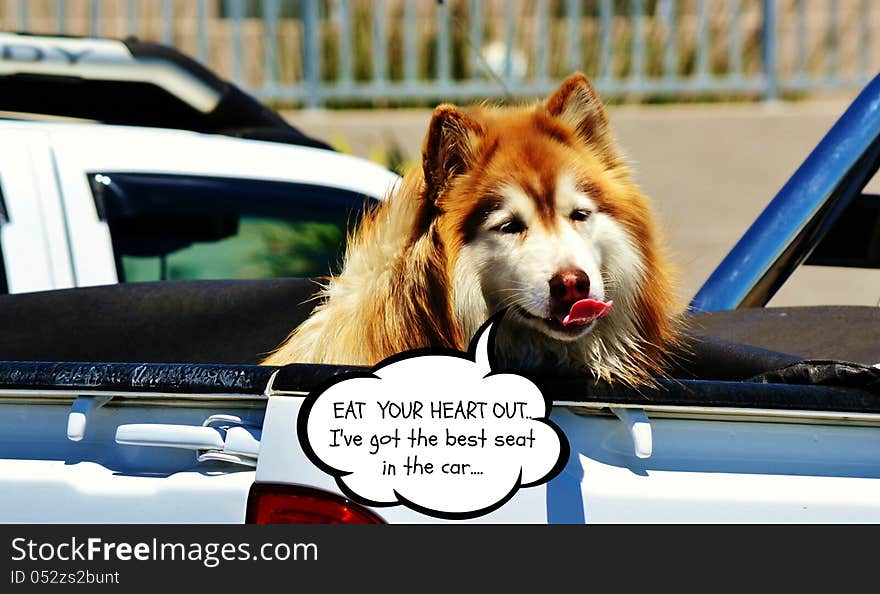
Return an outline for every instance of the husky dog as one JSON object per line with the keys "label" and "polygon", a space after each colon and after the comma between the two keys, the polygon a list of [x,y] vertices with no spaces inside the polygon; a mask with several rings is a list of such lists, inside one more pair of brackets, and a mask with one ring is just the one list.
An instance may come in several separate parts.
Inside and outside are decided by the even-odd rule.
{"label": "husky dog", "polygon": [[483,105],[465,109],[443,104],[435,109],[424,143],[422,167],[409,172],[390,197],[365,217],[349,242],[342,271],[324,286],[318,308],[262,363],[276,365],[297,362],[370,365],[401,351],[423,347],[465,349],[473,333],[496,311],[507,309],[496,335],[496,361],[505,368],[524,369],[551,367],[565,371],[589,371],[597,378],[642,385],[661,372],[672,346],[678,342],[678,313],[671,277],[647,199],[639,191],[610,132],[607,116],[599,97],[584,75],[575,73],[541,104],[507,110]]}

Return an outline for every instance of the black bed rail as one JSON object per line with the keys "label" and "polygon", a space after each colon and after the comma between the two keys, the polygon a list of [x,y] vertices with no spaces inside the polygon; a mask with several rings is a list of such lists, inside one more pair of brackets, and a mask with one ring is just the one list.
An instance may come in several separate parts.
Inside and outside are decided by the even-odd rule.
{"label": "black bed rail", "polygon": [[240,394],[244,396],[262,395],[275,368],[252,365],[230,365],[135,363],[98,363],[5,361],[0,363],[0,391],[81,391],[85,393],[93,391],[108,392],[144,392],[162,394]]}
{"label": "black bed rail", "polygon": [[[348,366],[295,364],[282,367],[243,365],[92,363],[56,363],[7,361],[0,363],[0,393],[61,392],[119,392],[121,396],[134,393],[173,397],[189,395],[234,394],[246,398],[260,398],[273,394],[306,394],[335,378],[353,371],[364,372],[366,368]],[[880,413],[880,396],[865,389],[827,385],[809,385],[747,381],[725,381],[658,379],[656,386],[635,388],[598,382],[588,377],[533,377],[547,398],[557,403],[602,403],[626,405],[737,408]]]}

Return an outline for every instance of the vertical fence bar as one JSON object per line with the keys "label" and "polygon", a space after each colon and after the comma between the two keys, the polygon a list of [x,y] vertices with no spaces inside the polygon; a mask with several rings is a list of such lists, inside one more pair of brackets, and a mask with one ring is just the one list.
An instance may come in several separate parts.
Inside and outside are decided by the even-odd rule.
{"label": "vertical fence bar", "polygon": [[612,0],[601,0],[600,7],[600,51],[599,64],[600,78],[607,82],[610,78],[613,72],[612,62],[613,56],[612,52],[613,48],[612,41],[612,23],[613,11]]}
{"label": "vertical fence bar", "polygon": [[699,79],[705,79],[708,77],[709,69],[710,49],[709,44],[709,24],[707,12],[707,0],[698,0],[698,35],[697,58],[697,75]]}
{"label": "vertical fence bar", "polygon": [[174,25],[175,21],[174,16],[174,9],[173,0],[163,0],[162,9],[163,30],[162,37],[164,43],[168,45],[173,45],[174,39]]}
{"label": "vertical fence bar", "polygon": [[632,77],[637,81],[642,78],[644,71],[645,45],[644,24],[644,4],[643,0],[631,0],[631,15],[632,49],[633,54],[632,67]]}
{"label": "vertical fence bar", "polygon": [[444,87],[449,84],[450,76],[450,29],[451,23],[450,12],[451,8],[448,2],[440,4],[436,4],[436,8],[438,17],[438,39],[437,48],[438,80]]}
{"label": "vertical fence bar", "polygon": [[582,24],[580,0],[567,0],[566,7],[566,15],[568,23],[568,66],[570,73],[582,69],[582,48],[581,44]]}
{"label": "vertical fence bar", "polygon": [[777,40],[777,0],[763,0],[762,47],[765,85],[764,94],[764,100],[769,101],[777,100],[779,94]]}
{"label": "vertical fence bar", "polygon": [[384,0],[373,0],[372,4],[373,12],[373,77],[374,83],[384,84],[386,77],[386,54],[385,25],[385,4]]}
{"label": "vertical fence bar", "polygon": [[509,88],[512,81],[513,65],[513,52],[515,41],[516,28],[514,0],[505,0],[505,11],[504,15],[505,23],[505,50],[503,66],[503,77]]}
{"label": "vertical fence bar", "polygon": [[207,11],[206,0],[198,0],[197,5],[197,53],[199,61],[206,64],[208,61],[208,48],[206,28]]}
{"label": "vertical fence bar", "polygon": [[828,70],[827,77],[830,79],[836,79],[838,72],[838,43],[839,39],[838,30],[838,5],[837,0],[829,0],[828,8],[829,12],[828,25],[828,41],[826,46],[828,54]]}
{"label": "vertical fence bar", "polygon": [[870,0],[861,0],[860,6],[859,25],[859,59],[858,77],[867,81],[869,73],[869,28],[871,8]]}
{"label": "vertical fence bar", "polygon": [[796,32],[797,38],[797,53],[796,74],[798,79],[803,79],[806,73],[807,53],[807,38],[806,21],[805,0],[796,0],[796,12],[797,28]]}
{"label": "vertical fence bar", "polygon": [[277,47],[277,23],[279,16],[279,7],[278,0],[263,0],[264,47],[265,73],[264,87],[272,94],[277,93],[277,87],[279,72]]}
{"label": "vertical fence bar", "polygon": [[309,108],[318,108],[320,103],[319,75],[320,71],[319,66],[320,43],[318,27],[318,0],[302,0],[303,40],[303,70],[305,89],[305,105]]}
{"label": "vertical fence bar", "polygon": [[128,0],[126,4],[126,36],[135,36],[137,32],[137,23],[138,11],[137,0]]}
{"label": "vertical fence bar", "polygon": [[243,55],[242,22],[244,10],[243,0],[227,0],[227,9],[229,17],[231,17],[232,32],[233,70],[233,80],[238,84],[242,84],[243,74]]}
{"label": "vertical fence bar", "polygon": [[339,50],[340,70],[339,83],[343,86],[351,86],[353,79],[352,50],[352,32],[350,6],[349,0],[339,0],[336,6],[338,10],[340,29],[340,43]]}
{"label": "vertical fence bar", "polygon": [[414,0],[406,0],[404,7],[404,18],[405,22],[404,35],[404,76],[406,84],[414,86],[416,84],[418,77],[417,67],[419,54],[416,42],[416,30],[417,24],[415,10]]}
{"label": "vertical fence bar", "polygon": [[100,0],[92,0],[91,5],[91,35],[94,37],[100,36]]}
{"label": "vertical fence bar", "polygon": [[663,10],[663,19],[665,23],[665,27],[666,35],[664,53],[664,77],[668,80],[676,78],[678,73],[678,38],[677,15],[677,0],[664,0]]}
{"label": "vertical fence bar", "polygon": [[29,5],[28,0],[20,0],[19,3],[18,14],[19,30],[23,32],[28,31],[29,23]]}
{"label": "vertical fence bar", "polygon": [[545,83],[548,79],[548,46],[551,42],[548,29],[548,8],[546,0],[537,0],[535,4],[536,14],[536,23],[535,34],[537,77],[538,83]]}
{"label": "vertical fence bar", "polygon": [[66,0],[56,0],[55,4],[56,16],[56,29],[59,34],[63,34],[67,32],[66,11]]}
{"label": "vertical fence bar", "polygon": [[741,23],[741,0],[730,0],[730,20],[729,55],[728,60],[730,73],[736,78],[742,77],[742,39],[741,34],[742,30]]}
{"label": "vertical fence bar", "polygon": [[470,29],[469,32],[469,44],[471,49],[470,56],[470,78],[475,80],[478,70],[477,65],[479,64],[483,46],[483,19],[480,0],[471,0],[469,10]]}

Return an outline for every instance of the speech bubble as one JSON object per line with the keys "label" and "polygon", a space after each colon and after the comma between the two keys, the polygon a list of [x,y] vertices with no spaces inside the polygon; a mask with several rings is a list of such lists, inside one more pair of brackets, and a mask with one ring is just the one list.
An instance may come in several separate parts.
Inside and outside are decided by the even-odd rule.
{"label": "speech bubble", "polygon": [[545,483],[562,471],[569,454],[569,443],[560,429],[548,419],[551,406],[535,384],[520,374],[493,372],[495,332],[503,312],[494,316],[476,332],[467,352],[447,349],[418,349],[394,355],[365,372],[347,374],[308,395],[297,421],[298,438],[310,461],[335,478],[340,489],[351,499],[373,507],[403,505],[430,516],[448,519],[467,519],[484,515],[504,505],[519,489]]}

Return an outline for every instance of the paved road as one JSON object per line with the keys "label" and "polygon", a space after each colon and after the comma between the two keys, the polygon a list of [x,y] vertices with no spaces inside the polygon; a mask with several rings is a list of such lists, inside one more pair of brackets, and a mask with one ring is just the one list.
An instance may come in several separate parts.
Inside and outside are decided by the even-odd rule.
{"label": "paved road", "polygon": [[[681,296],[688,300],[712,270],[847,106],[846,100],[795,104],[764,104],[655,107],[621,107],[611,109],[611,120],[623,149],[629,154],[636,178],[655,205],[675,260],[681,270]],[[305,130],[364,157],[374,155],[384,146],[396,143],[406,155],[416,156],[431,113],[427,109],[359,112],[291,112],[287,116]],[[843,304],[877,305],[880,298],[880,271],[805,267],[798,271],[774,299],[770,305]],[[880,194],[880,183],[876,178],[870,188]]]}

